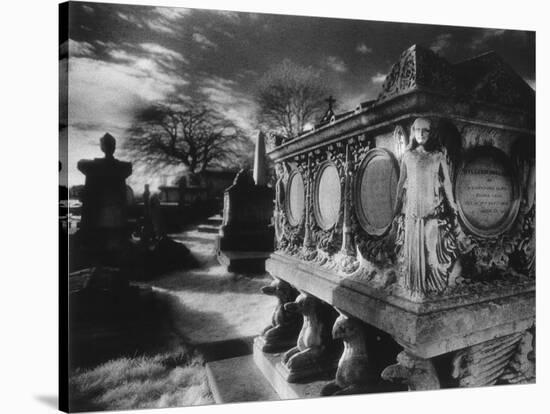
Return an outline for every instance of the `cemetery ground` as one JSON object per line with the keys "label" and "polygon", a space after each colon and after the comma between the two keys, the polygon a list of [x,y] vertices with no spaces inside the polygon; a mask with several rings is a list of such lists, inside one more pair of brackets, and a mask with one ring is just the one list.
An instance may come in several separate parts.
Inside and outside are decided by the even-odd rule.
{"label": "cemetery ground", "polygon": [[267,274],[253,276],[228,273],[218,264],[215,254],[215,237],[220,218],[214,217],[201,224],[188,227],[185,231],[169,236],[188,247],[198,264],[193,268],[168,271],[150,280],[130,281],[130,287],[123,299],[108,295],[101,298],[101,306],[95,306],[99,301],[92,298],[82,298],[71,307],[70,382],[71,410],[78,411],[147,408],[209,404],[214,402],[207,380],[204,363],[210,361],[251,353],[252,339],[269,323],[276,299],[262,294],[259,289],[271,281]]}

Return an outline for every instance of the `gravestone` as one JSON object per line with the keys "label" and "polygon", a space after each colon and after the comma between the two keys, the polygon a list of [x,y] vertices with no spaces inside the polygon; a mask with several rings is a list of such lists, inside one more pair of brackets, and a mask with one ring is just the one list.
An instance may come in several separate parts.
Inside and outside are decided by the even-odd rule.
{"label": "gravestone", "polygon": [[153,231],[155,238],[160,239],[166,236],[166,228],[161,205],[160,193],[154,193],[150,198],[149,206],[150,210],[151,220]]}
{"label": "gravestone", "polygon": [[116,145],[115,139],[109,134],[105,134],[100,141],[101,149],[105,154],[105,158],[90,160],[79,160],[77,167],[86,177],[85,187],[83,195],[82,220],[81,227],[90,231],[108,229],[124,229],[126,216],[126,178],[131,175],[132,169],[131,163],[117,160],[113,156]]}
{"label": "gravestone", "polygon": [[105,153],[105,157],[91,160],[80,160],[76,166],[86,177],[85,185],[82,198],[82,208],[81,231],[83,236],[98,243],[105,242],[108,249],[112,242],[116,244],[127,236],[127,195],[126,178],[132,174],[132,163],[120,161],[113,157],[117,143],[114,137],[107,133],[100,140],[101,150]]}
{"label": "gravestone", "polygon": [[218,260],[231,271],[241,271],[247,273],[264,272],[265,260],[274,249],[274,228],[271,224],[273,209],[274,194],[273,189],[265,185],[265,170],[263,154],[265,149],[263,133],[258,138],[255,163],[256,171],[254,175],[256,182],[248,170],[243,169],[236,176],[233,184],[224,191],[223,223],[216,239],[216,248]]}

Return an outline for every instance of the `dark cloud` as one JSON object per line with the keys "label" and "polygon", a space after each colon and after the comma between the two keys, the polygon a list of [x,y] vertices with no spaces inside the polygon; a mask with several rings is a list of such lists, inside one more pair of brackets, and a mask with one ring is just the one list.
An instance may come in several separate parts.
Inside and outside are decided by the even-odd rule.
{"label": "dark cloud", "polygon": [[454,63],[489,49],[496,50],[530,85],[535,86],[535,32],[368,21],[277,15],[193,9],[120,5],[101,3],[71,3],[71,22],[69,48],[71,59],[69,78],[71,83],[70,108],[70,140],[83,143],[77,155],[85,154],[85,144],[96,141],[94,135],[116,128],[121,135],[132,120],[133,111],[150,101],[168,99],[178,96],[199,97],[210,101],[253,136],[255,107],[253,96],[257,79],[271,67],[286,58],[322,71],[333,89],[340,108],[352,109],[360,102],[377,97],[386,74],[403,50],[416,43],[432,49]]}

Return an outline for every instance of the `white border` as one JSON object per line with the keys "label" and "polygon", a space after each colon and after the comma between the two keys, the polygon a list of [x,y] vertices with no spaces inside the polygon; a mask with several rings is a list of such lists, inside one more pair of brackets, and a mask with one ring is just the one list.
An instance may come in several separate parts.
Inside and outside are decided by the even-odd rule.
{"label": "white border", "polygon": [[[1,262],[2,288],[2,374],[3,386],[2,411],[7,413],[24,412],[36,413],[57,411],[38,397],[51,397],[57,395],[57,212],[56,204],[58,122],[57,115],[57,0],[23,0],[8,2],[2,6],[2,133],[2,207],[1,222],[2,258]],[[550,163],[543,161],[550,148],[547,122],[548,107],[548,13],[544,2],[531,0],[516,2],[462,0],[453,2],[397,0],[387,2],[342,0],[335,2],[284,0],[269,2],[205,0],[174,1],[134,0],[127,3],[228,9],[350,18],[537,30],[537,88],[538,136],[537,145],[539,183],[550,176]],[[550,230],[544,212],[548,210],[548,190],[538,185],[538,283],[537,336],[539,352],[537,356],[538,382],[537,386],[496,387],[481,389],[372,395],[287,402],[236,404],[210,407],[169,409],[154,411],[160,413],[245,413],[292,411],[329,413],[362,412],[452,413],[481,412],[515,413],[544,410],[542,404],[547,401],[548,367],[546,352],[548,306],[541,293],[548,292],[547,266],[544,262]]]}

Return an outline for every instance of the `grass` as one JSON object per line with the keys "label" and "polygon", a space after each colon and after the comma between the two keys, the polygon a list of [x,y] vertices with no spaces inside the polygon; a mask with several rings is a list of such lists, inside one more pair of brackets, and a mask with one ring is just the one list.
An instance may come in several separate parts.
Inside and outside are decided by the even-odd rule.
{"label": "grass", "polygon": [[185,344],[180,336],[173,328],[171,309],[166,297],[147,289],[132,289],[116,301],[102,295],[87,298],[81,295],[79,304],[74,303],[73,316],[71,331],[69,390],[71,411],[93,411],[185,406],[213,403],[206,377],[203,358],[195,349]]}
{"label": "grass", "polygon": [[198,268],[168,272],[150,281],[137,283],[124,297],[116,298],[99,295],[89,297],[85,295],[75,296],[71,304],[71,335],[69,392],[71,411],[92,411],[138,409],[198,405],[214,403],[208,384],[203,359],[195,347],[205,343],[257,335],[269,323],[276,299],[260,293],[260,288],[272,281],[268,275],[251,278],[244,275],[229,274],[217,262],[215,254],[214,234],[205,234],[194,230],[182,234],[182,240],[191,250],[200,263]]}
{"label": "grass", "polygon": [[77,370],[70,378],[71,411],[119,410],[147,408],[157,408],[209,404],[214,402],[209,389],[202,359],[197,353],[181,346],[179,350],[152,356],[124,357],[112,360],[88,370]]}

